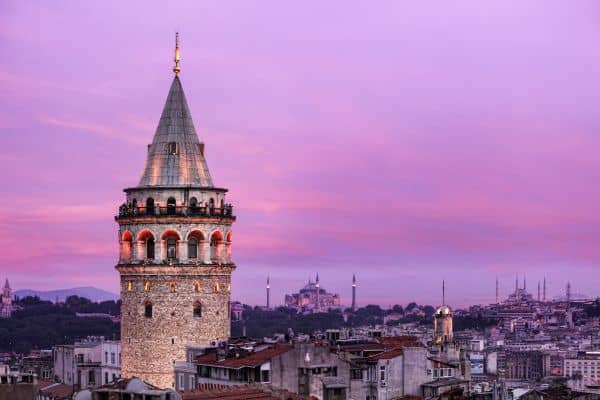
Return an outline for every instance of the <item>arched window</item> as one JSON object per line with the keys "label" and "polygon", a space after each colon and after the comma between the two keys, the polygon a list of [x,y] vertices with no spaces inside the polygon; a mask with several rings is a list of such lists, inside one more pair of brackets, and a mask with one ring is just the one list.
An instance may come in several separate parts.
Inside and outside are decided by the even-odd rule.
{"label": "arched window", "polygon": [[130,281],[128,282],[127,283],[127,291],[130,292],[133,290],[133,286],[131,281]]}
{"label": "arched window", "polygon": [[175,282],[171,282],[170,285],[170,290],[173,294],[174,293],[177,291],[177,284]]}
{"label": "arched window", "polygon": [[155,210],[154,199],[150,197],[146,199],[146,213],[149,214],[154,214],[155,212]]}
{"label": "arched window", "polygon": [[193,317],[196,318],[201,318],[202,316],[202,307],[200,303],[199,302],[195,302],[193,306]]}
{"label": "arched window", "polygon": [[144,290],[147,291],[149,291],[151,289],[151,285],[150,281],[146,281],[144,286]]}
{"label": "arched window", "polygon": [[167,230],[162,234],[161,238],[164,242],[163,251],[165,251],[165,256],[167,260],[173,260],[179,258],[178,243],[181,238],[178,232],[171,230]]}
{"label": "arched window", "polygon": [[215,202],[213,198],[210,198],[208,205],[210,215],[211,213],[211,216],[214,212],[214,210]]}
{"label": "arched window", "polygon": [[190,210],[191,214],[195,214],[199,212],[198,202],[196,197],[192,197],[190,200]]}
{"label": "arched window", "polygon": [[146,258],[149,259],[154,259],[155,257],[155,243],[153,238],[151,238],[146,241]]}
{"label": "arched window", "polygon": [[133,242],[133,236],[130,231],[125,231],[122,236],[121,247],[121,254],[120,254],[122,262],[131,262],[132,258]]}
{"label": "arched window", "polygon": [[199,281],[195,281],[194,284],[194,292],[200,292],[200,283]]}
{"label": "arched window", "polygon": [[204,240],[204,234],[198,230],[194,230],[188,234],[188,258],[193,259],[203,258],[204,256],[203,252],[200,247]]}
{"label": "arched window", "polygon": [[212,233],[210,240],[210,251],[211,261],[217,263],[221,263],[221,248],[223,240],[223,235],[220,231],[216,231]]}
{"label": "arched window", "polygon": [[188,258],[195,259],[198,257],[198,240],[194,237],[193,237],[188,240]]}
{"label": "arched window", "polygon": [[167,214],[170,215],[174,215],[176,212],[176,202],[175,198],[171,197],[169,197],[167,201]]}
{"label": "arched window", "polygon": [[144,306],[144,316],[147,318],[152,318],[153,316],[153,306],[151,302],[146,302]]}
{"label": "arched window", "polygon": [[167,258],[169,259],[173,259],[177,258],[177,241],[174,237],[169,237],[167,240]]}
{"label": "arched window", "polygon": [[135,210],[137,207],[137,199],[134,198],[132,202],[132,208]]}
{"label": "arched window", "polygon": [[220,292],[220,286],[218,282],[216,282],[214,286],[214,292],[218,292],[216,293]]}

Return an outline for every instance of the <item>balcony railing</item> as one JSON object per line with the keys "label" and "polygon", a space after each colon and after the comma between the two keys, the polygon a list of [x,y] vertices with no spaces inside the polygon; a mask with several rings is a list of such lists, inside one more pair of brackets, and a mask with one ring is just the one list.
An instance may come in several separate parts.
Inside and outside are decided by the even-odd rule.
{"label": "balcony railing", "polygon": [[230,204],[226,204],[222,207],[196,206],[165,206],[143,207],[132,207],[124,204],[119,207],[119,212],[118,217],[153,216],[203,216],[212,217],[235,218],[233,214],[233,206]]}

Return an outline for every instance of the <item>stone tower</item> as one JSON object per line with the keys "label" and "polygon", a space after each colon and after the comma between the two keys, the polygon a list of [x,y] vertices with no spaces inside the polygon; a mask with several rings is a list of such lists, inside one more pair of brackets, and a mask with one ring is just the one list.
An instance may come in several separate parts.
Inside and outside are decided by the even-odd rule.
{"label": "stone tower", "polygon": [[146,164],[138,185],[125,189],[126,199],[115,218],[119,226],[120,257],[116,268],[120,275],[122,308],[121,313],[122,377],[135,376],[161,388],[173,387],[174,383],[173,365],[175,360],[186,360],[186,345],[210,345],[229,338],[230,332],[230,278],[235,266],[231,259],[232,224],[235,220],[231,205],[225,202],[226,189],[214,186],[205,159],[205,148],[197,136],[179,76],[179,47],[176,40],[174,76],[152,143],[148,146]]}
{"label": "stone tower", "polygon": [[453,341],[453,320],[451,308],[445,305],[445,282],[443,282],[442,289],[442,306],[437,309],[434,314],[434,344],[438,345],[452,343]]}

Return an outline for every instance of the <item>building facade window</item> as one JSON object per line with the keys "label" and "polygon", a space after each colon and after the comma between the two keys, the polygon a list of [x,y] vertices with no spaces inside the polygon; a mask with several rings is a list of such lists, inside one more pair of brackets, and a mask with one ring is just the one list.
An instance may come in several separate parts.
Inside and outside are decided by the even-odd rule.
{"label": "building facade window", "polygon": [[152,318],[153,316],[153,307],[152,303],[149,303],[149,302],[145,304],[144,309],[144,314],[146,318]]}
{"label": "building facade window", "polygon": [[190,200],[190,210],[192,214],[195,214],[199,211],[198,202],[196,197],[192,197]]}
{"label": "building facade window", "polygon": [[265,383],[269,383],[270,381],[270,371],[268,370],[262,370],[261,373],[261,382]]}
{"label": "building facade window", "polygon": [[177,258],[177,239],[171,237],[167,239],[167,256],[169,259],[173,259]]}
{"label": "building facade window", "polygon": [[146,241],[146,258],[149,259],[154,259],[155,257],[155,243],[153,238],[151,238]]}
{"label": "building facade window", "polygon": [[188,258],[195,259],[198,257],[198,240],[195,238],[190,238],[188,241]]}
{"label": "building facade window", "polygon": [[150,281],[146,281],[144,286],[144,290],[146,291],[150,291],[151,287],[151,285]]}
{"label": "building facade window", "polygon": [[167,214],[170,215],[174,215],[176,212],[176,199],[172,197],[169,197],[167,201]]}
{"label": "building facade window", "polygon": [[194,318],[201,318],[202,316],[202,307],[200,303],[198,302],[194,304],[193,309],[193,314]]}
{"label": "building facade window", "polygon": [[154,199],[150,197],[151,198],[147,198],[146,203],[146,213],[149,214],[154,214],[155,212]]}

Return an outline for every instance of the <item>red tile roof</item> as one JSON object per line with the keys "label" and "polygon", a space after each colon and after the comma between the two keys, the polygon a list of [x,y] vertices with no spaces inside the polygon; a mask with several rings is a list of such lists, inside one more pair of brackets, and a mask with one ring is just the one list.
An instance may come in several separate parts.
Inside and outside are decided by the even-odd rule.
{"label": "red tile roof", "polygon": [[398,348],[396,349],[388,350],[381,353],[376,354],[367,358],[370,360],[386,360],[394,358],[399,356],[403,354],[403,350],[402,348]]}
{"label": "red tile roof", "polygon": [[56,383],[52,381],[42,380],[38,379],[36,385],[38,390],[40,390],[48,386],[55,384]]}
{"label": "red tile roof", "polygon": [[394,358],[399,356],[403,354],[403,349],[409,347],[423,347],[416,337],[412,336],[396,336],[392,337],[384,337],[377,339],[386,350],[382,352],[368,357],[369,360],[385,360]]}
{"label": "red tile roof", "polygon": [[39,391],[41,395],[47,396],[53,399],[59,400],[60,399],[70,399],[73,394],[73,386],[60,383],[44,387],[44,388]]}
{"label": "red tile roof", "polygon": [[238,358],[234,357],[228,357],[222,360],[219,360],[216,353],[210,353],[196,357],[196,363],[199,365],[213,366],[226,368],[239,369],[245,367],[255,367],[260,366],[274,357],[284,353],[292,349],[291,345],[278,344],[267,349],[245,355]]}
{"label": "red tile roof", "polygon": [[392,336],[388,337],[382,337],[377,340],[385,347],[386,351],[387,350],[406,347],[423,347],[422,343],[419,341],[417,337],[413,336]]}
{"label": "red tile roof", "polygon": [[182,400],[207,400],[211,399],[228,400],[311,400],[315,397],[301,396],[282,389],[276,389],[268,386],[248,385],[233,386],[208,390],[202,390],[194,392],[182,392]]}

